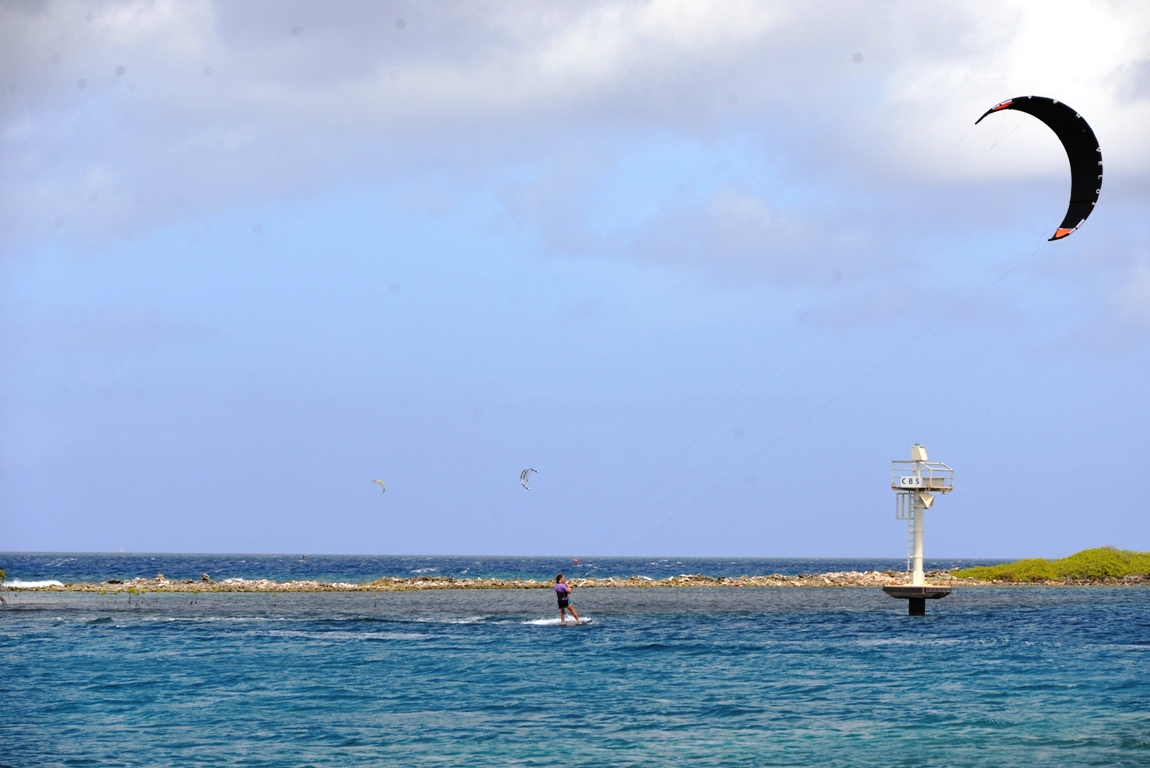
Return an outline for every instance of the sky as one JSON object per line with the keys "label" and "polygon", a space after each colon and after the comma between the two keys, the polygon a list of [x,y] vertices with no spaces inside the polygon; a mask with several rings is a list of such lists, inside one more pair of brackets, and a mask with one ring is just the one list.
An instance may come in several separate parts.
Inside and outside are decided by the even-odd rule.
{"label": "sky", "polygon": [[[1150,7],[1138,2],[648,2],[231,3],[196,0],[13,2],[0,8],[0,551],[905,557],[905,523],[896,520],[889,465],[918,443],[955,470],[955,490],[926,513],[927,557],[1057,557],[1094,545],[1150,551],[1148,506],[1140,478],[1150,445],[1150,136]],[[993,104],[1028,94],[1069,103],[1089,121],[1101,144],[1106,174],[1096,211],[1069,239],[1046,242],[1065,212],[1070,172],[1058,139],[1031,116],[1009,110],[973,124]]]}

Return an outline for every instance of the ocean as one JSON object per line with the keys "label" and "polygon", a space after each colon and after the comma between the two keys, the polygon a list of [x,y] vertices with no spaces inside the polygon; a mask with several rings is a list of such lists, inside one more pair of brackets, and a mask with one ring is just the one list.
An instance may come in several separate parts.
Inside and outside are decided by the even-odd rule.
{"label": "ocean", "polygon": [[[100,582],[110,579],[152,578],[160,572],[170,579],[199,579],[205,573],[218,582],[228,578],[289,580],[314,580],[338,583],[361,583],[385,577],[451,576],[459,578],[552,579],[560,570],[572,578],[645,576],[656,580],[684,574],[723,576],[818,573],[855,570],[905,570],[906,559],[760,558],[654,558],[632,557],[580,558],[578,564],[566,557],[317,555],[210,554],[68,553],[0,553],[0,569],[6,569],[10,584],[19,585],[53,582]],[[1001,560],[926,559],[926,570],[996,564]]]}
{"label": "ocean", "polygon": [[[257,766],[520,765],[524,766],[805,765],[877,766],[1150,765],[1150,590],[1144,587],[967,587],[929,605],[927,617],[907,617],[905,604],[870,588],[718,588],[574,590],[573,602],[590,625],[559,627],[552,594],[528,590],[281,594],[108,594],[8,592],[0,609],[0,766]],[[2,555],[0,565],[20,579],[93,580],[98,574],[128,578],[134,574],[107,569],[148,555],[40,556],[44,570],[24,571],[15,556]],[[489,575],[547,577],[563,560],[495,558]],[[177,577],[208,571],[209,556],[167,556],[155,569]],[[796,572],[865,569],[861,561],[796,561]],[[231,577],[258,578],[289,572],[286,557],[276,571],[227,571]],[[442,557],[439,565],[404,561],[405,568],[470,567]],[[314,566],[357,580],[330,563]]]}

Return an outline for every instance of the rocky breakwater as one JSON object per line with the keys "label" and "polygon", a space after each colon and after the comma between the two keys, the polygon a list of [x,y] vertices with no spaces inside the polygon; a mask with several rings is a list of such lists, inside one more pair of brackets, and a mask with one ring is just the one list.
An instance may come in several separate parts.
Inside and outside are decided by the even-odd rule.
{"label": "rocky breakwater", "polygon": [[365,585],[350,583],[337,583],[308,580],[282,582],[266,579],[254,579],[232,578],[214,582],[205,575],[200,579],[170,579],[158,573],[153,579],[138,577],[130,580],[110,579],[100,583],[80,582],[23,588],[9,588],[18,591],[69,592],[91,592],[103,594],[127,593],[133,594],[173,592],[178,593],[230,592],[309,592],[366,591],[371,589]]}
{"label": "rocky breakwater", "polygon": [[[870,587],[904,583],[907,578],[906,573],[893,571],[844,571],[790,576],[781,574],[757,576],[714,577],[697,574],[685,574],[660,580],[655,580],[639,576],[626,579],[590,579],[573,581],[573,586],[596,587],[627,587],[650,588],[683,587]],[[928,583],[934,585],[949,585],[955,581],[945,571],[933,571],[927,574]]]}
{"label": "rocky breakwater", "polygon": [[[458,578],[447,576],[387,577],[361,584],[306,580],[300,581],[281,581],[233,578],[213,582],[206,574],[200,579],[168,579],[162,573],[153,578],[113,579],[98,583],[73,583],[24,588],[20,591],[119,593],[135,594],[172,592],[189,593],[235,593],[342,592],[346,591],[379,592],[462,589],[550,589],[553,584],[551,580],[483,578]],[[573,579],[572,586],[579,588],[642,588],[736,587],[878,587],[906,582],[906,574],[894,571],[847,571],[791,576],[777,574],[758,576],[715,577],[698,574],[685,574],[658,580],[643,576]],[[934,571],[927,574],[929,585],[950,585],[975,582],[953,578],[946,571]]]}
{"label": "rocky breakwater", "polygon": [[1150,586],[1150,577],[1139,574],[1120,577],[1087,578],[1028,579],[1022,580],[1008,578],[990,579],[979,579],[952,577],[950,584],[961,585],[990,586],[1104,586]]}

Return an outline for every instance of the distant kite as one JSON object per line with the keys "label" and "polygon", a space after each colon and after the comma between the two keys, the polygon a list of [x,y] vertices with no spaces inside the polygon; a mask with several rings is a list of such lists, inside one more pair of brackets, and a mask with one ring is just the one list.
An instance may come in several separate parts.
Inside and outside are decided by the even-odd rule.
{"label": "distant kite", "polygon": [[381,489],[381,495],[386,492],[386,484],[381,479],[377,479],[370,482],[380,485]]}
{"label": "distant kite", "polygon": [[520,483],[526,490],[530,490],[529,483],[529,477],[530,473],[537,473],[537,470],[531,468],[527,468],[522,471],[520,477]]}
{"label": "distant kite", "polygon": [[1091,213],[1098,199],[1102,182],[1103,167],[1100,147],[1094,133],[1083,117],[1068,105],[1046,97],[1027,96],[1011,99],[997,104],[981,116],[975,125],[990,114],[1006,109],[1010,109],[1031,114],[1049,127],[1057,136],[1063,145],[1071,167],[1071,188],[1069,206],[1063,221],[1049,240],[1058,240],[1074,232]]}

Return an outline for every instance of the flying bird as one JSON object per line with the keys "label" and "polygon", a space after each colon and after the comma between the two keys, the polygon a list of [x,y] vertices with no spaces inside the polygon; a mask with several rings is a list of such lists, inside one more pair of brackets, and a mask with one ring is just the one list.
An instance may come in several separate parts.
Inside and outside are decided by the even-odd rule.
{"label": "flying bird", "polygon": [[381,488],[381,495],[386,492],[386,484],[381,479],[377,479],[370,482],[375,484],[379,484]]}
{"label": "flying bird", "polygon": [[529,483],[529,477],[530,473],[537,473],[537,470],[531,468],[527,468],[522,471],[520,477],[520,483],[526,490],[530,490]]}

